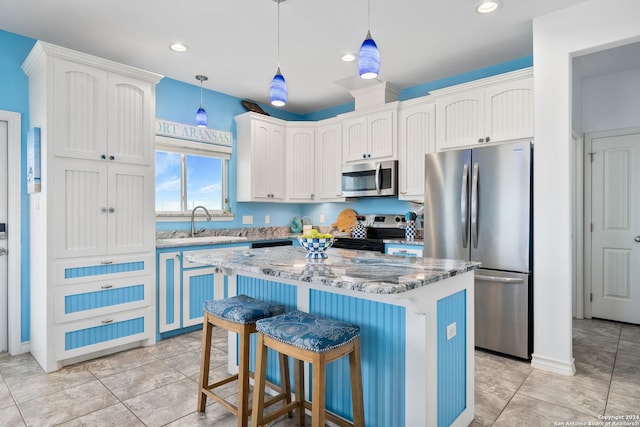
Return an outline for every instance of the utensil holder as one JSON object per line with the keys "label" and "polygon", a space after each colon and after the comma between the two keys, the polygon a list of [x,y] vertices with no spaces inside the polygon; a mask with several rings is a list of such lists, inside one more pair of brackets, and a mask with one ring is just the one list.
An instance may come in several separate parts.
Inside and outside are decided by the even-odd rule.
{"label": "utensil holder", "polygon": [[416,232],[415,221],[407,221],[405,231],[405,237],[406,241],[414,241],[416,237]]}

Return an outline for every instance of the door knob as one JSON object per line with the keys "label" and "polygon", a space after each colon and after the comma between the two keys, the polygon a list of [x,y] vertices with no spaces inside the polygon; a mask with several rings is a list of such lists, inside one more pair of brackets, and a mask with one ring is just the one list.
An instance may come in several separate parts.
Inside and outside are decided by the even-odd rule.
{"label": "door knob", "polygon": [[640,244],[640,236],[636,236],[634,239],[635,242],[639,242]]}

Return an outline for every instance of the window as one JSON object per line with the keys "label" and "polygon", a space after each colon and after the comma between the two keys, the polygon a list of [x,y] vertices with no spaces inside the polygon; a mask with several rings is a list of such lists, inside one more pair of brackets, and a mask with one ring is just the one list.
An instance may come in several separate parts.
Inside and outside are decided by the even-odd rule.
{"label": "window", "polygon": [[227,178],[229,154],[215,149],[207,144],[203,144],[177,140],[177,142],[157,144],[155,155],[155,207],[157,216],[169,216],[180,217],[191,214],[192,209],[198,206],[204,206],[212,215],[221,216],[229,216]]}

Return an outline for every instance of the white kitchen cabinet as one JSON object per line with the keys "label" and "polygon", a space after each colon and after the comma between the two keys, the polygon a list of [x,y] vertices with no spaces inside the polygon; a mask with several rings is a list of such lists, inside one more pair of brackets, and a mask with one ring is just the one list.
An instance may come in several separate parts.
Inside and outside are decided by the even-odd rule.
{"label": "white kitchen cabinet", "polygon": [[398,146],[399,156],[399,193],[398,198],[401,200],[424,201],[425,154],[435,152],[435,104],[427,100],[422,99],[405,103],[400,106],[398,114],[399,140]]}
{"label": "white kitchen cabinet", "polygon": [[100,160],[149,165],[153,157],[152,128],[155,104],[153,83],[59,58],[55,58],[55,117],[55,138],[56,142],[55,155],[92,160]]}
{"label": "white kitchen cabinet", "polygon": [[335,120],[327,120],[322,122],[305,124],[287,124],[286,136],[287,158],[286,166],[287,174],[287,200],[291,202],[317,202],[340,201],[344,200],[341,196],[341,176],[342,160],[341,125]]}
{"label": "white kitchen cabinet", "polygon": [[65,364],[94,357],[135,344],[152,344],[155,333],[155,294],[150,286],[155,282],[155,210],[154,203],[153,124],[155,113],[155,85],[162,76],[46,43],[37,42],[23,64],[23,69],[29,78],[29,107],[30,125],[41,127],[41,192],[30,194],[31,324],[30,351],[46,372],[57,370]]}
{"label": "white kitchen cabinet", "polygon": [[396,132],[396,119],[397,103],[393,103],[392,107],[385,107],[384,109],[354,116],[350,114],[343,118],[343,161],[348,162],[353,162],[371,160],[382,160],[397,159],[396,147],[397,143]]}
{"label": "white kitchen cabinet", "polygon": [[57,257],[93,256],[148,251],[153,250],[155,239],[153,224],[149,219],[154,217],[153,203],[154,183],[150,167],[144,167],[64,158],[56,161],[56,193],[55,204]]}
{"label": "white kitchen cabinet", "polygon": [[287,126],[286,133],[286,189],[287,199],[292,202],[306,202],[315,200],[315,194],[316,174],[321,171],[315,169],[316,164],[315,159],[315,134],[313,124],[306,126],[299,125],[292,127]]}
{"label": "white kitchen cabinet", "polygon": [[[203,302],[210,300],[219,300],[225,298],[225,279],[223,273],[218,269],[209,265],[205,265],[188,261],[186,257],[200,252],[207,253],[223,250],[227,250],[231,247],[238,248],[249,248],[249,244],[231,244],[229,245],[212,245],[193,247],[158,249],[157,254],[158,273],[157,280],[157,296],[158,340],[173,335],[190,331],[189,327],[202,324],[203,320]],[[172,333],[163,336],[167,331]]]}
{"label": "white kitchen cabinet", "polygon": [[342,194],[342,128],[339,122],[333,119],[331,119],[320,122],[315,131],[315,151],[314,155],[315,163],[315,173],[316,177],[315,186],[315,200],[319,202],[340,201],[344,201]]}
{"label": "white kitchen cabinet", "polygon": [[266,116],[253,113],[247,113],[236,116],[237,130],[237,201],[284,201],[286,193],[285,182],[285,122]]}
{"label": "white kitchen cabinet", "polygon": [[474,146],[480,144],[490,144],[531,137],[533,136],[533,82],[530,69],[527,69],[440,90],[431,92],[432,95],[438,96],[436,107],[436,150],[442,150]]}

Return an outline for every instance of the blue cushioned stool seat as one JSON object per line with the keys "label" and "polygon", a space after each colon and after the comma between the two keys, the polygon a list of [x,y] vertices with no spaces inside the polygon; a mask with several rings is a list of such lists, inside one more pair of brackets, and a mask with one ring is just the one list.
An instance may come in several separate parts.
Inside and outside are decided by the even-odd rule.
{"label": "blue cushioned stool seat", "polygon": [[283,305],[274,304],[252,298],[246,295],[239,295],[221,300],[206,301],[203,305],[204,311],[213,315],[236,323],[243,324],[255,323],[258,320],[284,313],[285,309]]}
{"label": "blue cushioned stool seat", "polygon": [[347,343],[358,337],[361,329],[356,325],[332,319],[325,318],[299,311],[293,311],[257,321],[256,326],[257,331],[289,345],[306,350],[320,353],[334,349]]}

